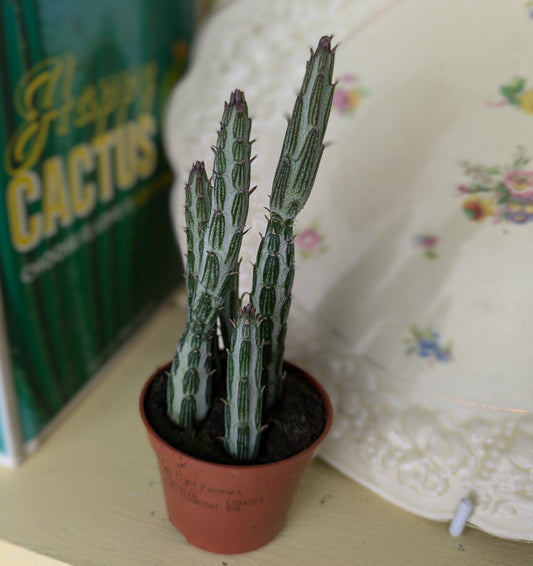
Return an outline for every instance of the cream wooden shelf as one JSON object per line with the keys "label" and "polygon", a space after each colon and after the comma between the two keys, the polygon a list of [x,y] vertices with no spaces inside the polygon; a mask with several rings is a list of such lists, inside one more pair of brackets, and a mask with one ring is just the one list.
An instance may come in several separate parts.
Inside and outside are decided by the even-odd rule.
{"label": "cream wooden shelf", "polygon": [[185,319],[181,296],[176,293],[163,306],[107,368],[96,386],[35,454],[16,471],[0,470],[0,565],[5,566],[160,566],[313,565],[434,566],[533,566],[533,545],[497,539],[469,528],[457,539],[449,537],[446,524],[427,521],[393,506],[317,459],[306,472],[284,529],[276,539],[264,548],[246,555],[222,557],[191,548],[167,520],[155,459],[138,415],[138,395],[147,376],[171,356]]}

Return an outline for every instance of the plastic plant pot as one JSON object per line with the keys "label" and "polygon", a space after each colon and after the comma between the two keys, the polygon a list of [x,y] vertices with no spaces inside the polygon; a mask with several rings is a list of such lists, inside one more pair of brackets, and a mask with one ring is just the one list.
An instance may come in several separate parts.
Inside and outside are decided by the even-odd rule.
{"label": "plastic plant pot", "polygon": [[169,518],[179,532],[183,534],[189,543],[201,549],[222,554],[234,554],[247,552],[259,548],[273,539],[282,527],[304,470],[311,461],[330,428],[333,416],[332,406],[326,392],[319,383],[300,368],[292,367],[301,372],[322,396],[326,417],[324,428],[319,437],[303,451],[282,460],[266,464],[236,465],[218,464],[201,460],[186,454],[168,444],[154,431],[145,414],[145,397],[150,385],[162,369],[168,369],[170,364],[154,372],[145,385],[140,398],[140,411],[151,445],[157,456],[166,504]]}

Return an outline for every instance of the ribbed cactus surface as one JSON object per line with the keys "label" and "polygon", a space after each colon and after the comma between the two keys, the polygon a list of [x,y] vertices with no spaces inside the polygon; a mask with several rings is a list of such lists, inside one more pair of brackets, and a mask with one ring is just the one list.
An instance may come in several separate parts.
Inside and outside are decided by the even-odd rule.
{"label": "ribbed cactus surface", "polygon": [[311,56],[307,63],[305,75],[288,124],[280,157],[273,182],[270,204],[271,214],[285,220],[293,220],[306,203],[312,189],[324,148],[323,141],[330,113],[334,89],[332,80],[335,50],[331,48],[331,37],[323,36],[315,52],[311,52]]}
{"label": "ribbed cactus surface", "polygon": [[273,217],[268,224],[267,229],[258,249],[257,259],[254,268],[252,293],[250,300],[262,317],[261,333],[264,344],[263,350],[263,370],[262,381],[266,388],[265,399],[267,408],[272,406],[282,393],[283,357],[286,332],[286,324],[291,302],[291,290],[294,277],[294,253],[293,232],[291,222],[283,221]]}
{"label": "ribbed cactus surface", "polygon": [[255,312],[251,305],[247,305],[239,313],[231,339],[231,349],[228,354],[227,367],[227,397],[225,405],[225,450],[241,462],[253,461],[258,455],[261,434],[262,402],[262,385],[261,381],[262,365],[262,353],[259,323]]}
{"label": "ribbed cactus surface", "polygon": [[[191,211],[186,217],[187,222],[192,221],[193,225],[187,224],[188,254],[194,254],[194,271],[187,267],[187,272],[194,281],[189,286],[189,305],[188,322],[172,363],[167,395],[169,417],[182,427],[190,427],[205,417],[210,405],[210,381],[211,365],[208,361],[213,330],[230,284],[230,278],[236,269],[248,210],[250,187],[250,158],[251,154],[250,121],[244,94],[236,89],[224,109],[216,144],[213,172],[213,189],[209,188],[209,217],[205,226],[199,225],[200,215]],[[193,170],[193,188],[205,190],[205,178],[198,163]],[[202,256],[196,257],[196,250],[202,250]]]}
{"label": "ribbed cactus surface", "polygon": [[259,248],[254,269],[251,301],[262,319],[262,334],[265,344],[263,382],[266,387],[266,405],[271,406],[282,393],[282,369],[287,319],[290,306],[294,269],[293,223],[296,216],[306,203],[314,183],[324,148],[323,140],[331,108],[334,86],[332,79],[334,56],[330,38],[324,35],[308,61],[302,85],[289,120],[279,161],[273,183],[270,204],[270,217],[264,238]]}
{"label": "ribbed cactus surface", "polygon": [[187,266],[186,281],[189,306],[191,306],[198,277],[198,269],[203,254],[204,234],[211,207],[211,186],[206,172],[204,163],[197,161],[191,170],[188,181],[185,186],[185,197],[186,239],[187,245],[186,262]]}

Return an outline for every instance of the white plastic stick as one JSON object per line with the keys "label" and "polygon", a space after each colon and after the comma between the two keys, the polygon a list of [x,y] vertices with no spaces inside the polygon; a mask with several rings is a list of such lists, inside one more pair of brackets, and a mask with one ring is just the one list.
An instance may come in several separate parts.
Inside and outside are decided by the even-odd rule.
{"label": "white plastic stick", "polygon": [[449,535],[456,537],[461,535],[472,512],[474,505],[473,501],[468,498],[462,498],[459,503],[454,516],[450,524],[449,529]]}

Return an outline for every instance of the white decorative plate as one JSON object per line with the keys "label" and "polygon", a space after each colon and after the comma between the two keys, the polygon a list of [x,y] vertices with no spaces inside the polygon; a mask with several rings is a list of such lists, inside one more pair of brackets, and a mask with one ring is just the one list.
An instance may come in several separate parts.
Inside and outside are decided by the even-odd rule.
{"label": "white decorative plate", "polygon": [[[470,522],[492,534],[533,541],[533,197],[533,5],[523,0],[299,0],[244,0],[227,3],[211,17],[200,36],[190,74],[175,90],[166,120],[166,149],[180,177],[174,195],[181,240],[183,180],[194,159],[210,160],[207,148],[213,144],[223,101],[235,87],[244,89],[253,119],[253,136],[257,138],[253,184],[259,185],[251,214],[253,232],[262,231],[265,201],[258,194],[268,195],[294,93],[303,74],[306,51],[325,33],[333,33],[338,44],[336,71],[338,82],[327,138],[333,142],[325,153],[312,197],[298,222],[298,266],[288,344],[289,358],[312,370],[328,389],[336,409],[336,421],[321,455],[334,466],[400,506],[431,519],[451,519],[461,497],[469,496],[476,502]],[[244,264],[253,260],[256,241],[252,238],[243,250]],[[242,286],[249,288],[250,271]]]}

